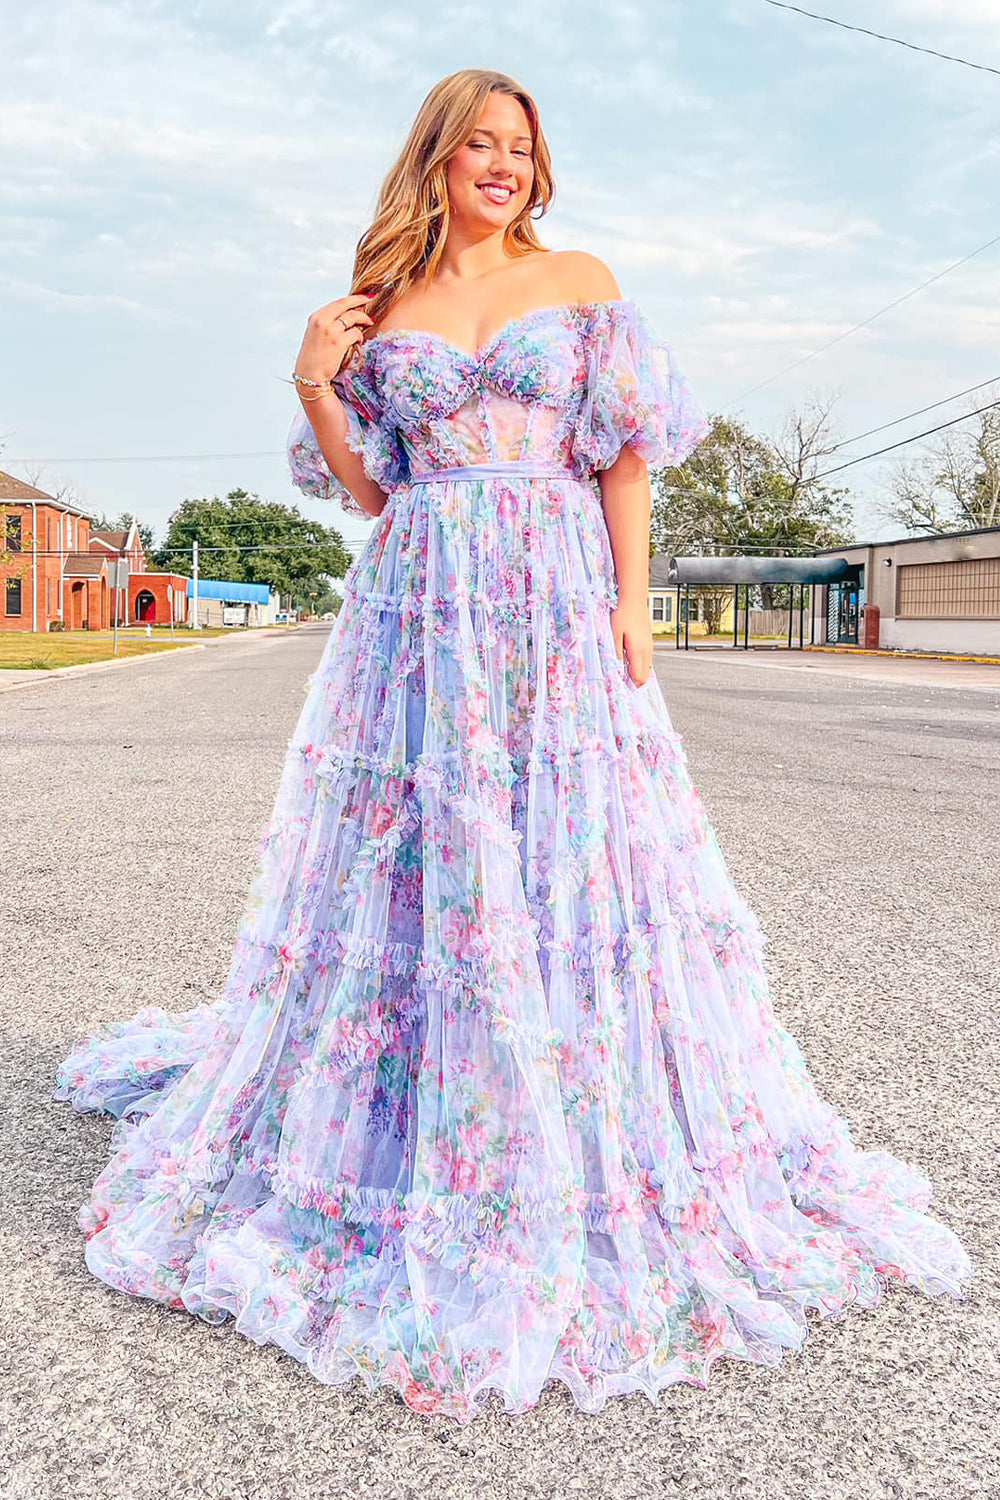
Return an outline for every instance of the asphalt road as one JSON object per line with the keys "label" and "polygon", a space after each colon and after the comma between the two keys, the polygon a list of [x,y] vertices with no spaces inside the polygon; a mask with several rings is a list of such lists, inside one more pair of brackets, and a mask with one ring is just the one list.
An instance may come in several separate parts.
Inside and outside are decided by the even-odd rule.
{"label": "asphalt road", "polygon": [[105,1158],[112,1123],[50,1102],[54,1068],[77,1032],[150,1002],[181,1010],[218,994],[289,737],[328,625],[26,687],[0,696],[4,1040],[1,1061],[0,1325],[0,1497],[54,1500],[327,1500],[367,1492],[382,1500],[499,1497],[751,1497],[755,1500],[982,1497],[1000,1493],[997,1226],[998,1012],[1000,691],[813,670],[797,674],[759,661],[664,653],[656,667],[734,876],[763,920],[778,1014],[797,1037],[821,1090],[849,1120],[856,1145],[890,1150],[931,1173],[935,1211],[963,1237],[977,1268],[964,1302],[894,1288],[876,1310],[813,1323],[808,1342],[772,1370],[725,1360],[714,1365],[709,1390],[672,1386],[654,1409],[641,1395],[612,1401],[600,1416],[584,1417],[558,1385],[530,1413],[512,1419],[495,1404],[467,1429],[412,1413],[392,1394],[323,1387],[287,1355],[191,1317],[110,1291],[87,1273],[75,1214]]}

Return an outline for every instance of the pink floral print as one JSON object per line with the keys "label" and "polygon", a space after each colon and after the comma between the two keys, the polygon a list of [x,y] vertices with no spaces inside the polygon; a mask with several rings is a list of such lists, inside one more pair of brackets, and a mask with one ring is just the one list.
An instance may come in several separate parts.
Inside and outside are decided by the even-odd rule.
{"label": "pink floral print", "polygon": [[[277,1343],[322,1381],[392,1387],[413,1410],[469,1421],[494,1391],[511,1412],[531,1407],[548,1380],[562,1381],[587,1412],[625,1391],[656,1395],[677,1380],[703,1386],[720,1356],[771,1365],[806,1339],[808,1309],[828,1317],[876,1305],[892,1282],[958,1298],[972,1263],[954,1233],[927,1213],[933,1188],[920,1168],[853,1143],[847,1123],[818,1094],[797,1043],[778,1021],[766,983],[761,929],[731,880],[655,678],[635,688],[617,660],[608,614],[618,595],[596,473],[628,444],[652,465],[680,464],[708,427],[672,355],[629,300],[548,307],[512,320],[472,355],[433,335],[395,331],[370,338],[342,387],[353,445],[390,500],[344,580],[345,600],[308,687],[259,854],[224,993],[215,1004],[178,1014],[151,1007],[82,1038],[59,1068],[55,1097],[117,1117],[110,1157],[81,1213],[88,1267],[111,1286],[236,1326],[255,1341]],[[303,492],[353,506],[298,415],[288,436],[291,473]],[[433,469],[517,460],[545,462],[564,472],[421,481]]]}

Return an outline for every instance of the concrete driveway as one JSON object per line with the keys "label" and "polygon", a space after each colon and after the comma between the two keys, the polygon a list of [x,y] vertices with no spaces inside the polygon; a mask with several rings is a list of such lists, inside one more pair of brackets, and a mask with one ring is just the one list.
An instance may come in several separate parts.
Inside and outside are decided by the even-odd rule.
{"label": "concrete driveway", "polygon": [[6,1500],[313,1500],[469,1497],[752,1497],[757,1500],[970,1499],[1000,1494],[997,1230],[998,1009],[1000,692],[974,685],[915,682],[662,653],[656,666],[732,872],[764,921],[778,1014],[796,1036],[823,1093],[846,1115],[858,1146],[887,1149],[924,1167],[936,1183],[935,1211],[964,1238],[977,1273],[964,1303],[894,1289],[878,1309],[827,1322],[813,1316],[809,1341],[772,1370],[720,1360],[707,1391],[675,1385],[653,1409],[641,1395],[611,1402],[599,1417],[581,1415],[561,1386],[517,1419],[493,1407],[466,1429],[412,1413],[393,1395],[323,1387],[288,1356],[182,1314],[112,1292],[87,1273],[75,1214],[105,1158],[112,1123],[50,1103],[53,1069],[78,1031],[151,1002],[182,1010],[219,993],[262,828],[307,682],[329,626],[24,687],[0,699],[0,767],[4,796],[0,898],[3,919],[2,1167],[0,1345],[3,1351],[0,1493]]}

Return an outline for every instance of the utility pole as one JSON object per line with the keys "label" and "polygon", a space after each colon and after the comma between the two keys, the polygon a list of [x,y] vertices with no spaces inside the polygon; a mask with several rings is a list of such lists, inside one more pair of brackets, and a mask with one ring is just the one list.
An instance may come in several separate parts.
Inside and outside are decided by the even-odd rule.
{"label": "utility pole", "polygon": [[192,572],[193,588],[192,593],[193,617],[193,627],[196,631],[201,628],[198,614],[198,579],[199,575],[198,552],[198,542],[196,538],[193,542],[193,567]]}
{"label": "utility pole", "polygon": [[[37,528],[37,502],[32,499],[32,520],[31,524],[32,534],[32,633],[36,633],[38,629],[38,587]],[[0,550],[6,541],[6,536],[0,540]]]}

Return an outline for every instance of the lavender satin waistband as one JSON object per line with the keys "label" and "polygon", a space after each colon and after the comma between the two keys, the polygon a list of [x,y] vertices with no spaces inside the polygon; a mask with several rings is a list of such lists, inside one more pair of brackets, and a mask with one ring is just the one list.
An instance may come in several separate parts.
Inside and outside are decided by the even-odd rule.
{"label": "lavender satin waistband", "polygon": [[572,479],[576,477],[568,466],[556,463],[531,460],[506,460],[467,465],[444,467],[409,476],[408,484],[413,485],[454,479],[469,480],[487,479],[497,477],[539,477],[563,479]]}

